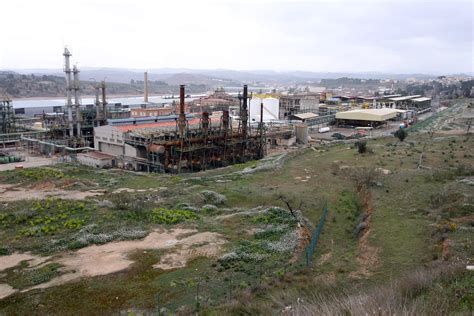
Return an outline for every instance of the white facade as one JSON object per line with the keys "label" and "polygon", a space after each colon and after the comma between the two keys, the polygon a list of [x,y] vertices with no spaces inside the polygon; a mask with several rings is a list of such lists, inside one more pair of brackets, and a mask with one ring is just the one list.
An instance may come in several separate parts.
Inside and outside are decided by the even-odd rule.
{"label": "white facade", "polygon": [[100,153],[82,153],[77,155],[77,161],[82,164],[85,165],[97,168],[110,168],[114,166],[114,160],[112,156],[107,157],[105,157],[109,155],[105,155]]}
{"label": "white facade", "polygon": [[137,150],[133,147],[124,143],[124,133],[117,126],[103,125],[105,126],[95,127],[94,130],[94,148],[95,148],[104,153],[115,156],[130,157],[137,157]]}
{"label": "white facade", "polygon": [[273,120],[278,120],[279,116],[279,100],[275,98],[253,98],[250,100],[249,109],[250,111],[249,115],[251,122],[259,122],[260,120],[261,103],[263,102],[264,107],[263,112],[263,121],[266,122]]}

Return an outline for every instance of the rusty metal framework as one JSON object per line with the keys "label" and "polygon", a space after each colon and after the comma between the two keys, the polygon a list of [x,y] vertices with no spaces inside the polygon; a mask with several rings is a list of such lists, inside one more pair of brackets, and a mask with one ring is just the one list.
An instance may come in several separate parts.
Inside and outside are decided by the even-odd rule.
{"label": "rusty metal framework", "polygon": [[224,111],[219,122],[212,122],[208,112],[203,112],[198,125],[193,126],[189,124],[185,114],[185,87],[181,84],[179,111],[175,130],[144,134],[130,132],[125,138],[125,143],[136,148],[142,155],[134,161],[139,167],[138,169],[157,172],[169,172],[174,173],[198,171],[261,158],[266,155],[266,132],[262,119],[254,132],[249,129],[247,102],[248,98],[247,86],[243,86],[243,94],[240,100],[240,120],[237,130],[233,129],[231,118],[228,111]]}
{"label": "rusty metal framework", "polygon": [[5,98],[0,100],[0,133],[4,134],[8,133],[12,133],[16,131],[16,121],[13,107],[10,99]]}

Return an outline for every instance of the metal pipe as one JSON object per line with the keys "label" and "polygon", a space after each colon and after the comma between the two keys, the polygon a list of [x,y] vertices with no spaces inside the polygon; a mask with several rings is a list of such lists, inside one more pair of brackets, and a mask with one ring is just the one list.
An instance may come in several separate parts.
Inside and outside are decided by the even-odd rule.
{"label": "metal pipe", "polygon": [[85,150],[96,151],[96,149],[91,147],[81,147],[77,148],[69,147],[65,145],[63,145],[47,142],[36,139],[29,138],[22,136],[21,135],[20,140],[23,140],[31,142],[37,142],[41,144],[62,148],[68,151],[78,151]]}

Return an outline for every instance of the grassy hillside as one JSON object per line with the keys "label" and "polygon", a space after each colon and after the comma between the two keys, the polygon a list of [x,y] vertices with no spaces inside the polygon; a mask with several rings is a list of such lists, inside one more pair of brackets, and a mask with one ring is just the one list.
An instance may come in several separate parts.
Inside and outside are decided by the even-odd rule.
{"label": "grassy hillside", "polygon": [[[66,93],[66,82],[64,76],[48,75],[22,75],[12,72],[0,72],[0,95],[6,95],[12,98],[33,97],[64,97]],[[190,93],[202,93],[208,91],[212,86],[205,84],[197,77],[176,76],[169,78],[169,82],[165,81],[153,80],[149,80],[149,94],[179,94],[179,84],[175,81],[181,78],[187,85],[187,91]],[[139,95],[143,94],[143,81],[133,80],[128,83],[107,82],[107,93],[110,95]],[[81,81],[81,95],[95,95],[95,81]],[[87,79],[92,77],[83,74],[81,78]],[[103,80],[106,76],[104,75],[98,79]]]}

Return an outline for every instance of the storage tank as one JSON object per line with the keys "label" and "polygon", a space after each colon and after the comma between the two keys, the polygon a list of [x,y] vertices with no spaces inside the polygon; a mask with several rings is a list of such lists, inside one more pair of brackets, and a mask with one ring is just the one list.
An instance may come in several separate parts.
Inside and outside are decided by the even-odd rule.
{"label": "storage tank", "polygon": [[263,117],[263,121],[266,122],[273,120],[279,120],[279,100],[275,98],[267,97],[265,98],[251,98],[249,105],[249,115],[252,122],[259,122],[260,120],[261,103],[263,102],[264,106]]}
{"label": "storage tank", "polygon": [[307,144],[308,142],[308,126],[305,124],[299,124],[295,125],[295,131],[296,139],[297,143],[302,144]]}
{"label": "storage tank", "polygon": [[318,129],[319,133],[325,133],[330,131],[330,127],[323,127]]}

